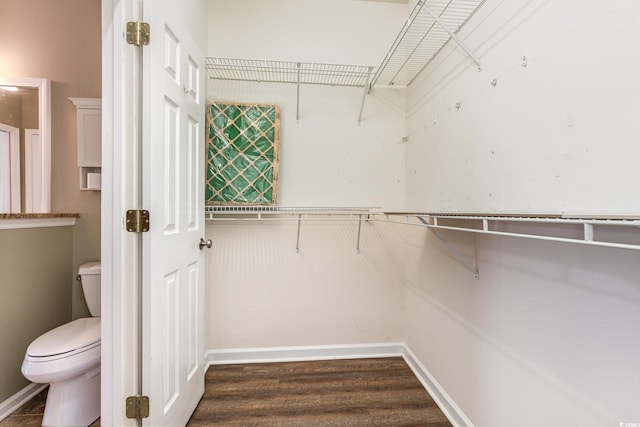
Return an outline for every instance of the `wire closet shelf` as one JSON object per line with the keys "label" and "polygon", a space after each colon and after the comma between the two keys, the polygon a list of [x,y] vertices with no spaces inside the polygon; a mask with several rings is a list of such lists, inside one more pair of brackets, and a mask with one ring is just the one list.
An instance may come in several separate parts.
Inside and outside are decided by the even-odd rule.
{"label": "wire closet shelf", "polygon": [[363,220],[367,222],[372,212],[381,211],[375,208],[353,207],[297,207],[263,206],[221,205],[206,205],[205,210],[205,219],[212,221],[297,221],[296,252],[300,252],[301,223],[309,221],[323,221],[357,222],[356,254],[360,252],[360,245]]}
{"label": "wire closet shelf", "polygon": [[486,0],[419,0],[410,14],[371,81],[371,87],[377,84],[382,85],[396,85],[407,86],[411,84],[419,73],[424,69],[448,41],[453,39],[480,68],[480,61],[464,44],[462,40],[458,38],[456,34],[477,11]]}
{"label": "wire closet shelf", "polygon": [[[387,212],[379,208],[359,207],[291,207],[269,206],[228,206],[217,205],[205,207],[205,219],[211,221],[264,220],[287,221],[325,221],[329,220],[358,222],[358,251],[361,222],[388,222],[400,225],[416,226],[426,228],[433,232],[440,230],[467,232],[508,237],[514,237],[624,249],[640,250],[640,218],[600,218],[570,217],[547,215],[490,215],[444,214],[412,212]],[[514,228],[515,224],[527,225],[527,229]],[[616,235],[610,235],[607,230],[619,230]],[[625,230],[620,241],[620,230]]]}
{"label": "wire closet shelf", "polygon": [[261,220],[269,218],[276,219],[296,218],[300,217],[306,219],[337,216],[353,218],[358,218],[361,216],[368,216],[375,212],[381,212],[379,208],[361,207],[299,207],[265,206],[221,205],[207,205],[205,208],[205,219],[210,220],[256,219]]}
{"label": "wire closet shelf", "polygon": [[297,88],[296,101],[296,120],[300,119],[300,85],[316,85],[354,87],[364,88],[358,119],[358,125],[361,121],[365,98],[369,89],[374,67],[368,66],[299,62],[287,61],[209,57],[204,60],[209,79],[255,82],[284,83],[295,84]]}
{"label": "wire closet shelf", "polygon": [[300,62],[267,60],[209,57],[204,59],[209,78],[221,80],[235,80],[244,81],[324,85],[339,86],[366,87],[372,73],[373,67],[367,66],[331,64]]}

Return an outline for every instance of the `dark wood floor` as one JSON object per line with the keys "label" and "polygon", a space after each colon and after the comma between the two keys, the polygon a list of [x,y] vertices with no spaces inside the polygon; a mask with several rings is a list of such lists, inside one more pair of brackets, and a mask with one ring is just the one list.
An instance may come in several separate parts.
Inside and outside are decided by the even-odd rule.
{"label": "dark wood floor", "polygon": [[[205,393],[187,426],[192,427],[208,426],[277,427],[350,427],[379,426],[398,427],[402,426],[443,427],[451,425],[402,358],[380,358],[326,361],[231,365],[219,365],[210,367],[206,374],[206,386]],[[40,426],[42,419],[47,393],[46,389],[0,423],[0,427],[31,426]],[[101,425],[98,419],[91,427]]]}
{"label": "dark wood floor", "polygon": [[301,426],[307,427],[322,426],[394,426],[442,427],[451,425],[402,358],[380,358],[347,360],[211,366],[207,372],[205,394],[187,426],[263,426],[278,427]]}

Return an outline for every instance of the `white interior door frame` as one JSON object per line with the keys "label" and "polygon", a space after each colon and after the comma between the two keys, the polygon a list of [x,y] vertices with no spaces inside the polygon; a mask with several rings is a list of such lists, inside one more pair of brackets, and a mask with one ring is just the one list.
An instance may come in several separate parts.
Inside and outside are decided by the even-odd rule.
{"label": "white interior door frame", "polygon": [[103,180],[101,218],[102,302],[102,355],[101,424],[107,426],[131,426],[140,425],[138,421],[126,418],[124,407],[126,397],[140,394],[140,333],[137,326],[140,316],[140,300],[139,286],[140,265],[137,255],[141,252],[139,235],[125,231],[124,216],[127,209],[140,209],[140,186],[139,149],[140,145],[138,104],[140,89],[139,77],[141,62],[139,48],[127,44],[124,37],[127,22],[140,20],[141,0],[102,0],[102,104],[102,176]]}

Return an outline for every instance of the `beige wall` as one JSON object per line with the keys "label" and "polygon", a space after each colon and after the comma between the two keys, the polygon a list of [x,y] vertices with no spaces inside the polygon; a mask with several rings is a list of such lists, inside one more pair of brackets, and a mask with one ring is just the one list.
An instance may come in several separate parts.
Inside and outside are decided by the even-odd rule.
{"label": "beige wall", "polygon": [[72,247],[73,231],[71,227],[54,227],[17,230],[0,230],[0,269],[2,273],[0,284],[0,349],[0,403],[28,384],[20,370],[26,349],[31,342],[41,334],[70,320],[71,304],[71,282],[75,275],[72,269]]}
{"label": "beige wall", "polygon": [[[3,0],[0,11],[0,76],[43,78],[51,80],[52,102],[52,211],[57,212],[76,212],[81,215],[75,226],[66,231],[71,234],[69,248],[72,256],[55,259],[64,263],[66,281],[55,299],[47,297],[44,301],[57,303],[44,305],[37,312],[41,322],[41,333],[53,324],[88,315],[80,287],[76,286],[75,273],[83,262],[100,259],[100,192],[80,191],[77,165],[75,108],[68,97],[101,97],[101,47],[100,0],[58,0],[51,2],[32,0]],[[33,230],[17,230],[8,234],[2,233],[1,250],[19,245]],[[5,301],[4,290],[14,285],[7,282],[7,277],[20,276],[21,268],[9,263],[2,270],[3,274],[0,280],[1,300]],[[0,393],[0,401],[19,390],[23,383],[6,383],[3,374]],[[0,358],[0,372],[8,369]],[[55,250],[42,256],[56,255]],[[31,253],[27,250],[21,254],[25,257]],[[65,313],[61,318],[60,309]],[[24,353],[24,347],[18,353]]]}

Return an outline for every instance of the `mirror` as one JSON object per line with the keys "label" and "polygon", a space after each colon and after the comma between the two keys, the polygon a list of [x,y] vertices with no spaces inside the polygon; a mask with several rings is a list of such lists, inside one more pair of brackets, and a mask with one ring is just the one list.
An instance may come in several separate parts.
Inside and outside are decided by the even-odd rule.
{"label": "mirror", "polygon": [[51,201],[50,193],[51,161],[51,137],[50,82],[45,79],[21,78],[0,78],[0,213],[46,213],[50,211]]}

